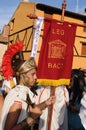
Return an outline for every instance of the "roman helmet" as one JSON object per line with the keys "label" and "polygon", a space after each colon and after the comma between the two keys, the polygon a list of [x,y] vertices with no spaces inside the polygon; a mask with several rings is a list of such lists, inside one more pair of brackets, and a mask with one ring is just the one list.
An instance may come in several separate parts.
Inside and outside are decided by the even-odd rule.
{"label": "roman helmet", "polygon": [[33,69],[36,69],[37,68],[36,63],[33,57],[30,57],[30,58],[22,63],[19,68],[17,72],[17,76],[19,76],[19,78],[18,82],[21,81],[22,81],[24,85],[30,87],[29,84],[29,80],[26,74],[27,72]]}

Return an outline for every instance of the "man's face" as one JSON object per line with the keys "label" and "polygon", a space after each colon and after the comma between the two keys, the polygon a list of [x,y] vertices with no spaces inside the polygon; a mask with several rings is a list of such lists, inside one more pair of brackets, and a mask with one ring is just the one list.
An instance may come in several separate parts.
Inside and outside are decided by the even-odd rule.
{"label": "man's face", "polygon": [[36,69],[31,69],[33,70],[28,71],[26,75],[27,75],[29,82],[29,86],[34,86],[35,85],[37,80]]}

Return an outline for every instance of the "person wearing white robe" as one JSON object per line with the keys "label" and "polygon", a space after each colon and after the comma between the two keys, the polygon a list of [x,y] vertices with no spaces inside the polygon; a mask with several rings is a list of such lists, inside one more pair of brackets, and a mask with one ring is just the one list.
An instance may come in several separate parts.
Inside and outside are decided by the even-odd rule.
{"label": "person wearing white robe", "polygon": [[[26,128],[31,126],[32,125],[34,121],[33,117],[29,116],[28,117],[28,113],[30,109],[27,102],[27,95],[29,95],[29,99],[31,100],[31,103],[33,103],[33,93],[31,93],[30,88],[36,84],[36,78],[37,80],[36,71],[36,64],[33,58],[30,58],[30,59],[24,62],[23,63],[19,68],[18,70],[19,76],[19,85],[17,86],[13,89],[11,89],[5,98],[4,103],[2,110],[1,120],[0,125],[0,130],[8,130],[15,129],[22,130]],[[37,108],[32,109],[32,106],[31,108],[34,113],[37,109],[38,116],[39,115],[41,114],[41,110],[37,107]],[[34,111],[34,109],[36,109],[36,110]],[[23,77],[25,76],[26,78]]]}
{"label": "person wearing white robe", "polygon": [[[56,86],[55,93],[56,97],[56,101],[53,107],[53,112],[52,116],[51,127],[50,129],[53,130],[68,130],[67,114],[67,105],[69,101],[69,94],[67,88],[66,90],[66,86],[62,85],[57,87]],[[39,88],[38,86],[37,94],[38,92],[38,97],[36,99],[36,103],[39,103],[45,100],[50,96],[51,92],[51,87],[47,86],[40,86]],[[41,116],[40,117],[39,126],[39,130],[47,130],[48,128],[48,121],[50,116],[49,114],[49,110],[47,107],[43,112]]]}
{"label": "person wearing white robe", "polygon": [[79,114],[81,121],[82,124],[85,129],[86,130],[86,86],[84,86],[84,90],[82,99],[81,100],[81,105]]}
{"label": "person wearing white robe", "polygon": [[34,58],[31,57],[31,58],[24,62],[19,68],[17,74],[18,72],[19,80],[19,86],[18,84],[15,88],[11,89],[5,98],[4,103],[2,110],[1,120],[0,125],[0,130],[24,130],[24,129],[26,130],[33,126],[37,118],[42,114],[42,110],[50,105],[55,102],[55,96],[53,96],[51,97],[41,104],[41,106],[40,108],[38,103],[38,105],[35,105],[34,98],[35,98],[34,94],[31,89],[33,87],[36,85],[37,78],[36,73],[36,64]]}

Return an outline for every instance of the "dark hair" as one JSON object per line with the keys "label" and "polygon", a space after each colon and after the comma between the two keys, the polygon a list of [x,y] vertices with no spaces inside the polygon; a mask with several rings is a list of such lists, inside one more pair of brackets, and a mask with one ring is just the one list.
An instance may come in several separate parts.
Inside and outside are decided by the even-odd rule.
{"label": "dark hair", "polygon": [[72,100],[74,104],[76,100],[76,98],[79,103],[82,97],[83,88],[85,84],[84,75],[83,71],[79,69],[73,69],[71,74],[71,78],[72,82],[73,83],[71,87],[73,94]]}

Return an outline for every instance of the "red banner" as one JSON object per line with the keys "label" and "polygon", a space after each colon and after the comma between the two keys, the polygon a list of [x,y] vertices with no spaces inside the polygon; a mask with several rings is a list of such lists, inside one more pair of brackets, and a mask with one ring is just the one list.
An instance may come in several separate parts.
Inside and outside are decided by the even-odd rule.
{"label": "red banner", "polygon": [[74,24],[70,25],[68,22],[60,23],[57,20],[53,19],[46,19],[44,23],[44,31],[43,42],[41,48],[38,64],[37,75],[39,84],[44,85],[57,86],[63,84],[64,84],[68,85],[70,80],[70,76],[72,67],[73,55],[73,49],[75,37],[76,31],[76,25]]}

